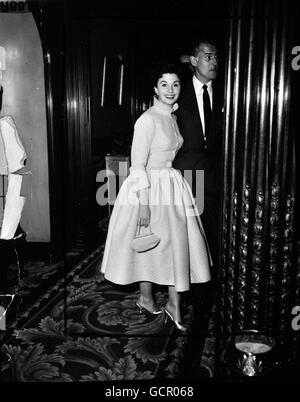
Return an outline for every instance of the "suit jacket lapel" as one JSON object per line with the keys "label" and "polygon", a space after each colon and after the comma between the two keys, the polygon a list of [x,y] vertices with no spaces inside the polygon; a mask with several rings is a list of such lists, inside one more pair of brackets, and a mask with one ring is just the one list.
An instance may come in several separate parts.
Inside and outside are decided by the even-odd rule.
{"label": "suit jacket lapel", "polygon": [[208,138],[208,148],[214,141],[215,137],[217,133],[217,131],[215,128],[216,123],[220,117],[219,115],[220,113],[220,106],[221,108],[220,101],[220,94],[218,90],[218,86],[213,85],[213,101],[212,118],[212,122]]}
{"label": "suit jacket lapel", "polygon": [[199,135],[203,137],[204,138],[202,125],[199,111],[198,106],[195,90],[192,81],[190,81],[187,85],[183,94],[182,99],[182,107],[188,109],[186,110],[190,110],[191,117],[196,123],[198,127],[199,131]]}

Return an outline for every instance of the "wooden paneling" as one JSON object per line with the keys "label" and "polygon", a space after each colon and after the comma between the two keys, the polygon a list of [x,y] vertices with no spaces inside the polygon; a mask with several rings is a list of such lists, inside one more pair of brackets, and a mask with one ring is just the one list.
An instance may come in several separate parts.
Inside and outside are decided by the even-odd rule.
{"label": "wooden paneling", "polygon": [[49,175],[50,221],[51,255],[49,261],[54,261],[63,258],[65,250],[64,243],[64,210],[63,206],[64,192],[64,183],[62,179],[63,165],[63,151],[64,116],[63,112],[65,80],[64,73],[64,37],[63,14],[63,8],[61,3],[56,2],[52,5],[46,2],[31,2],[30,7],[37,25],[41,41],[44,61],[45,86],[46,106],[48,151]]}
{"label": "wooden paneling", "polygon": [[85,24],[73,20],[71,11],[64,2],[47,3],[41,2],[33,2],[31,6],[40,34],[43,50],[45,70],[45,81],[50,181],[50,211],[52,256],[53,260],[64,258],[69,252],[77,252],[86,248],[88,241],[88,235],[92,236],[89,225],[91,218],[91,201],[93,194],[91,167],[90,112],[89,75],[89,43],[88,28]]}
{"label": "wooden paneling", "polygon": [[66,191],[64,200],[65,204],[67,230],[65,232],[65,239],[67,246],[67,250],[74,249],[84,249],[88,242],[88,236],[91,235],[90,227],[91,215],[91,200],[93,196],[93,182],[92,173],[91,150],[90,109],[90,96],[89,33],[87,24],[83,22],[75,21],[70,20],[66,27],[66,118],[67,124],[65,136],[64,148],[67,153],[65,156],[65,168],[64,168]]}

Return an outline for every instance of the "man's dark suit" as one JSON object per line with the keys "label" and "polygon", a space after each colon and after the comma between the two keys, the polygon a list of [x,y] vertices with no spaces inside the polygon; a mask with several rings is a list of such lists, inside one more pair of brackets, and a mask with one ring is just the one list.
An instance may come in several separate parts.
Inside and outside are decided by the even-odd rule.
{"label": "man's dark suit", "polygon": [[192,170],[193,174],[193,179],[192,188],[194,196],[196,197],[196,170],[204,170],[204,209],[201,218],[206,234],[215,265],[217,262],[217,245],[218,219],[220,212],[220,197],[222,185],[222,118],[223,94],[213,82],[213,102],[211,126],[205,143],[203,132],[196,96],[192,80],[190,80],[182,91],[178,103],[179,107],[176,113],[179,128],[184,140],[183,146],[179,151],[172,165],[183,173],[186,170]]}
{"label": "man's dark suit", "polygon": [[174,161],[173,166],[184,174],[184,170],[193,170],[193,179],[192,188],[194,196],[196,196],[196,170],[204,170],[204,207],[201,218],[207,238],[213,261],[212,274],[212,281],[204,284],[196,284],[191,287],[191,295],[194,308],[195,318],[193,326],[193,331],[205,331],[208,317],[214,300],[215,290],[215,282],[217,274],[218,256],[218,248],[220,236],[220,231],[221,195],[223,175],[222,174],[222,150],[223,146],[222,123],[223,94],[213,80],[213,105],[210,131],[207,136],[207,141],[205,142],[196,96],[192,80],[190,80],[183,89],[178,102],[179,107],[176,113],[179,128],[184,140],[183,146],[179,151]]}

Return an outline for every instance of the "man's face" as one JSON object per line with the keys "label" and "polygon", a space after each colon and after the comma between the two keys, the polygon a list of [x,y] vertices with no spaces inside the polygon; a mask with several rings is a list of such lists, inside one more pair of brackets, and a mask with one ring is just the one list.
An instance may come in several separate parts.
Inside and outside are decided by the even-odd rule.
{"label": "man's face", "polygon": [[196,56],[191,56],[190,61],[195,70],[195,76],[204,84],[208,83],[211,80],[215,79],[217,76],[218,65],[218,61],[217,50],[215,46],[211,44],[201,43],[198,49],[198,52]]}

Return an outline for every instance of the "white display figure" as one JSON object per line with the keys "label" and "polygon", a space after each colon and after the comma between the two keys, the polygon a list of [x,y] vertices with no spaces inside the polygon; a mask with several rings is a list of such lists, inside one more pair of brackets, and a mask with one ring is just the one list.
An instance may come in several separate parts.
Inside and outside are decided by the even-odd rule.
{"label": "white display figure", "polygon": [[21,195],[21,189],[24,178],[25,170],[25,163],[27,156],[25,150],[19,137],[17,129],[15,124],[13,118],[9,116],[0,118],[0,175],[7,175],[8,181],[7,191],[5,195],[4,211],[3,209],[3,205],[1,205],[0,218],[0,239],[7,240],[13,239],[17,228],[21,218],[21,214],[25,203],[25,197]]}

